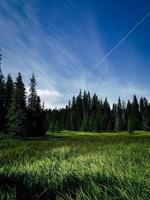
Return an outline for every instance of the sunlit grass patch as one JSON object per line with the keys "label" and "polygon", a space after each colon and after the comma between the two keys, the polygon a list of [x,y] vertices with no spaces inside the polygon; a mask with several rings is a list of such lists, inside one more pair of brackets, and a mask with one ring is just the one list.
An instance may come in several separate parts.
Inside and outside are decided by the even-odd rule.
{"label": "sunlit grass patch", "polygon": [[78,200],[109,199],[136,199],[140,200],[145,199],[150,199],[150,147],[150,132],[136,132],[132,135],[126,132],[120,133],[95,133],[73,132],[66,131],[62,133],[49,133],[45,140],[25,140],[6,138],[1,139],[0,144],[0,185],[1,191],[0,195],[1,199],[6,199],[3,197],[10,195],[10,199],[20,198],[25,195],[25,199],[74,199]]}

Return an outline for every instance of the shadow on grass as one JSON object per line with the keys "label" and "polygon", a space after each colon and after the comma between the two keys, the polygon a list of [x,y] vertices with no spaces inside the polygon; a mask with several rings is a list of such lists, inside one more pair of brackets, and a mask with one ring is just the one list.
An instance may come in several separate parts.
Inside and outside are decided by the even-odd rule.
{"label": "shadow on grass", "polygon": [[150,136],[144,135],[143,136],[141,135],[139,136],[135,134],[131,135],[132,134],[123,135],[119,134],[117,135],[113,134],[110,136],[105,135],[101,135],[101,133],[98,134],[100,135],[88,135],[70,136],[66,136],[62,134],[63,135],[47,135],[45,139],[43,140],[56,141],[58,140],[62,142],[78,143],[90,142],[103,143],[103,142],[107,144],[112,143],[120,143],[118,142],[124,143],[141,142],[149,142],[150,140]]}
{"label": "shadow on grass", "polygon": [[[22,181],[23,179],[22,177],[16,179],[12,177],[0,177],[0,185],[1,193],[5,194],[12,189],[14,193],[14,187],[16,192],[15,196],[16,196],[15,200],[54,200],[58,199],[58,196],[62,196],[65,200],[65,196],[69,196],[72,200],[77,198],[77,192],[81,189],[91,199],[101,199],[114,199],[114,200],[118,199],[125,200],[129,199],[136,200],[138,199],[143,200],[150,200],[150,188],[148,185],[128,179],[122,180],[114,176],[106,176],[101,174],[97,174],[93,176],[88,174],[83,177],[79,177],[75,175],[70,175],[66,176],[62,183],[57,186],[52,185],[48,187],[49,186],[41,186],[40,183],[28,185]],[[96,187],[99,190],[95,190]],[[25,181],[25,176],[24,178]],[[106,197],[107,194],[107,198]]]}

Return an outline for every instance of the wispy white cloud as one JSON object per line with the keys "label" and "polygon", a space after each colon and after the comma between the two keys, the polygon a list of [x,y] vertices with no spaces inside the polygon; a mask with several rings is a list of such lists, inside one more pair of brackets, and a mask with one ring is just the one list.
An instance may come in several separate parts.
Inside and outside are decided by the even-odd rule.
{"label": "wispy white cloud", "polygon": [[[14,3],[8,3],[8,1],[4,1],[0,3],[0,8],[4,11],[0,15],[0,23],[1,31],[0,36],[1,47],[4,52],[4,66],[5,74],[10,72],[15,76],[18,71],[20,71],[24,74],[26,85],[30,74],[34,71],[37,78],[38,87],[44,90],[62,90],[65,95],[63,102],[61,102],[65,104],[67,98],[72,95],[72,90],[79,90],[79,87],[74,82],[80,82],[81,78],[88,72],[87,63],[92,65],[102,52],[100,41],[98,38],[97,33],[96,27],[90,28],[89,34],[85,35],[81,34],[80,30],[76,30],[77,37],[74,41],[74,35],[70,35],[70,41],[66,37],[66,33],[57,29],[57,24],[52,26],[51,35],[45,32],[37,18],[36,11],[35,13],[36,7],[34,7],[34,11],[28,4],[23,5],[23,11],[25,16],[22,16],[15,6],[14,1],[11,1]],[[89,29],[84,23],[81,32]],[[94,50],[87,48],[90,44],[93,45]],[[94,35],[97,39],[97,42],[95,43]]]}
{"label": "wispy white cloud", "polygon": [[58,91],[52,90],[44,90],[38,89],[37,91],[38,95],[39,95],[43,97],[55,97],[53,96],[57,97],[62,96]]}
{"label": "wispy white cloud", "polygon": [[59,108],[64,106],[65,105],[61,104],[60,99],[64,97],[63,96],[59,91],[54,90],[50,90],[44,89],[46,90],[40,89],[39,90],[38,88],[37,93],[41,98],[42,102],[44,102],[44,106],[47,108],[55,108],[55,107]]}
{"label": "wispy white cloud", "polygon": [[[96,70],[90,77],[86,77],[90,69],[97,64],[97,62],[105,56],[106,49],[104,47],[104,42],[102,36],[95,19],[92,13],[77,13],[74,8],[74,1],[60,1],[61,5],[59,6],[64,6],[66,16],[69,12],[70,18],[77,18],[77,22],[73,26],[69,18],[65,22],[65,30],[61,20],[62,17],[59,12],[59,8],[51,8],[50,16],[47,20],[47,25],[48,27],[39,20],[39,8],[36,0],[18,1],[20,2],[14,1],[2,0],[0,3],[0,25],[1,29],[0,34],[0,46],[3,50],[4,56],[3,62],[4,70],[6,74],[10,72],[15,77],[17,72],[21,71],[24,77],[25,84],[28,85],[30,76],[34,71],[38,84],[38,93],[44,102],[46,107],[64,106],[73,95],[78,93],[80,88],[88,90],[92,92],[96,92],[103,97],[107,96],[111,100],[116,100],[120,95],[122,98],[129,97],[133,91],[133,94],[137,92],[142,95],[142,89],[138,89],[137,85],[128,83],[133,86],[132,87],[120,82],[114,74],[112,60],[106,59],[101,68]],[[123,65],[125,62],[126,58],[124,58]]]}

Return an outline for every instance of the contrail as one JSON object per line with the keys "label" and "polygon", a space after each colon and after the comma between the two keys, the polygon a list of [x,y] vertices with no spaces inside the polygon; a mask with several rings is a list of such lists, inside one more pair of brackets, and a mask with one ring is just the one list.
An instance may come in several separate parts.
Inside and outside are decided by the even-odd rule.
{"label": "contrail", "polygon": [[134,32],[137,27],[147,19],[150,15],[150,11],[143,17],[141,17],[143,18],[139,20],[127,33],[112,49],[105,54],[102,58],[90,71],[88,75],[89,76],[93,71],[99,67],[99,65],[101,65],[104,61],[106,59],[117,49],[118,49],[123,42]]}

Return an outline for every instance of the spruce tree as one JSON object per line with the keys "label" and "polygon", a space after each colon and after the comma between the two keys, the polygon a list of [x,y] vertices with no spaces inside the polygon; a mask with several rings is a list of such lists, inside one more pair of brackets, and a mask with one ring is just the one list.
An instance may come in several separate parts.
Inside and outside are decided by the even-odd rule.
{"label": "spruce tree", "polygon": [[146,98],[141,98],[140,101],[140,114],[141,128],[142,130],[146,130],[150,128],[148,128],[149,111],[148,102]]}
{"label": "spruce tree", "polygon": [[122,130],[127,130],[127,125],[128,127],[127,122],[128,124],[127,115],[126,103],[124,100],[122,103],[122,124],[123,122],[122,126]]}
{"label": "spruce tree", "polygon": [[55,130],[55,124],[57,120],[57,109],[55,109],[57,108],[53,109],[51,115],[50,128],[51,132],[54,132]]}
{"label": "spruce tree", "polygon": [[5,120],[6,114],[5,99],[5,82],[4,77],[2,73],[2,72],[0,67],[0,130],[3,130],[5,127]]}
{"label": "spruce tree", "polygon": [[76,109],[77,119],[76,124],[77,122],[77,128],[78,130],[82,130],[83,118],[83,105],[82,94],[81,89],[79,93],[79,94],[76,99]]}
{"label": "spruce tree", "polygon": [[8,74],[6,81],[6,97],[5,95],[6,99],[6,106],[7,110],[8,110],[11,104],[13,94],[14,86],[12,78],[10,74]]}
{"label": "spruce tree", "polygon": [[37,95],[36,88],[36,82],[35,77],[33,72],[31,79],[30,80],[30,85],[28,101],[28,132],[30,136],[43,136],[45,133],[44,124],[44,120],[43,111],[41,105],[40,97]]}
{"label": "spruce tree", "polygon": [[103,114],[102,129],[103,131],[107,131],[108,127],[108,124],[110,120],[110,106],[107,100],[107,99],[106,97],[103,105]]}
{"label": "spruce tree", "polygon": [[140,114],[138,101],[136,95],[134,95],[132,103],[132,114],[134,125],[133,124],[134,130],[136,130],[140,129]]}
{"label": "spruce tree", "polygon": [[8,113],[11,105],[13,94],[14,86],[12,78],[10,74],[8,74],[6,81],[6,87],[5,98],[6,112],[6,128],[8,129],[9,128],[9,124]]}
{"label": "spruce tree", "polygon": [[114,131],[115,129],[116,113],[116,104],[113,103],[112,110],[110,112],[110,116],[108,125],[107,130],[110,131]]}
{"label": "spruce tree", "polygon": [[70,126],[71,130],[78,130],[78,124],[77,111],[76,100],[74,96],[73,95],[72,102],[71,110],[70,119]]}
{"label": "spruce tree", "polygon": [[66,108],[66,117],[65,130],[70,130],[71,129],[70,124],[71,108],[71,103],[69,99],[68,106]]}
{"label": "spruce tree", "polygon": [[123,130],[123,126],[122,113],[122,106],[121,101],[119,96],[117,108],[116,118],[116,122],[115,127],[116,131],[122,131]]}
{"label": "spruce tree", "polygon": [[99,132],[103,130],[103,123],[102,125],[103,121],[103,103],[101,99],[100,101],[98,101],[96,113],[95,119],[96,123],[96,131]]}
{"label": "spruce tree", "polygon": [[1,51],[0,52],[0,131],[3,131],[5,129],[6,117],[6,112],[5,97],[5,81],[4,76],[1,69],[1,62],[2,58]]}
{"label": "spruce tree", "polygon": [[145,120],[145,125],[144,129],[148,131],[150,131],[150,104],[149,102],[147,109],[146,110],[146,114],[145,119],[144,122]]}
{"label": "spruce tree", "polygon": [[82,130],[87,131],[88,129],[88,123],[89,117],[89,113],[88,102],[89,104],[88,99],[88,93],[87,95],[86,91],[84,91],[83,98],[83,119],[82,126]]}
{"label": "spruce tree", "polygon": [[134,124],[132,116],[129,116],[128,121],[128,126],[127,124],[128,130],[129,133],[133,133],[134,129],[133,123]]}
{"label": "spruce tree", "polygon": [[21,136],[25,135],[27,130],[27,124],[26,107],[26,100],[25,87],[23,82],[22,79],[21,73],[18,73],[18,78],[17,76],[16,81],[14,87],[13,95],[12,100],[9,111],[8,112],[9,127],[10,131],[11,132]]}
{"label": "spruce tree", "polygon": [[132,105],[130,101],[128,101],[127,106],[127,118],[128,120],[127,125],[127,129],[129,133],[132,133],[134,130],[134,122],[132,109]]}
{"label": "spruce tree", "polygon": [[96,118],[97,114],[98,102],[98,96],[95,94],[94,94],[91,101],[91,106],[90,115],[89,126],[91,131],[97,131],[97,120]]}

